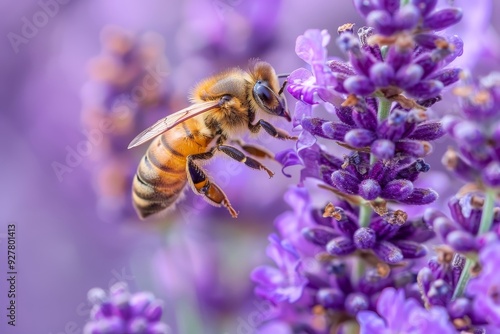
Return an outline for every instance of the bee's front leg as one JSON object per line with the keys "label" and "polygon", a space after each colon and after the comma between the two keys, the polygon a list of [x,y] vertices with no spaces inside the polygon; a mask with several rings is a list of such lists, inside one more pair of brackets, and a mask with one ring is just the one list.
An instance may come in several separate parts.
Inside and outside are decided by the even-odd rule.
{"label": "bee's front leg", "polygon": [[204,196],[205,200],[211,204],[218,207],[223,206],[227,208],[233,218],[237,218],[238,214],[231,205],[227,197],[220,187],[210,181],[207,175],[203,169],[195,163],[195,160],[207,160],[213,157],[214,153],[213,149],[204,153],[191,155],[187,157],[187,162],[186,169],[189,182],[194,192]]}
{"label": "bee's front leg", "polygon": [[292,136],[285,131],[281,129],[275,127],[271,124],[268,122],[261,119],[255,124],[251,124],[251,123],[248,125],[249,129],[252,133],[258,133],[262,127],[269,135],[270,135],[278,139],[286,140],[285,139],[295,140],[299,139],[295,136]]}

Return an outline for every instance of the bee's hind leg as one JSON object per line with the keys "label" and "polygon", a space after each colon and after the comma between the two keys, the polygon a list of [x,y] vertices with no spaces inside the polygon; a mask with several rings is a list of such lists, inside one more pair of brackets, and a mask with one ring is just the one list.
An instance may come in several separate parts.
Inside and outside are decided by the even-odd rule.
{"label": "bee's hind leg", "polygon": [[233,218],[237,218],[238,214],[231,205],[225,193],[214,183],[210,181],[206,173],[195,162],[195,160],[207,160],[213,157],[213,150],[203,153],[191,155],[187,157],[187,163],[186,167],[188,179],[193,191],[201,195],[211,204],[218,207],[223,206],[227,208]]}
{"label": "bee's hind leg", "polygon": [[[245,164],[246,165],[251,168],[266,171],[271,178],[274,174],[274,173],[258,161],[252,158],[247,156],[242,152],[236,148],[232,146],[224,145],[217,145],[216,148],[227,155],[235,160]],[[260,151],[263,152],[265,151]]]}
{"label": "bee's hind leg", "polygon": [[267,158],[274,159],[274,155],[266,149],[257,145],[252,144],[252,145],[247,144],[240,139],[234,139],[230,142],[236,144],[241,147],[244,151],[253,156],[260,158]]}

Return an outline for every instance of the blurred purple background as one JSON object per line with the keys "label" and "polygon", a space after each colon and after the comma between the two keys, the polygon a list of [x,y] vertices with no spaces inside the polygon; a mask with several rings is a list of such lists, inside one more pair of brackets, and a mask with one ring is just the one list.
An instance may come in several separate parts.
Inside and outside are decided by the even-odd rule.
{"label": "blurred purple background", "polygon": [[[271,63],[280,74],[304,66],[294,52],[295,38],[309,28],[327,29],[334,35],[337,27],[346,22],[361,23],[349,0],[215,0],[77,1],[7,1],[2,2],[0,69],[0,161],[1,166],[0,257],[0,333],[80,334],[88,315],[87,291],[94,286],[106,288],[118,280],[124,280],[135,290],[151,290],[166,303],[164,320],[178,333],[238,333],[256,308],[248,275],[252,268],[266,261],[264,251],[274,218],[289,207],[281,199],[287,187],[297,181],[283,176],[277,163],[265,162],[277,174],[270,181],[264,173],[250,171],[219,156],[207,169],[223,187],[241,217],[234,221],[225,210],[212,208],[189,192],[176,213],[160,219],[140,223],[130,209],[129,180],[147,146],[127,152],[126,145],[141,130],[159,118],[186,106],[188,93],[197,81],[230,66],[246,67],[249,58],[257,57]],[[102,133],[104,139],[89,148],[89,154],[67,165],[68,152],[86,144],[85,132],[96,128],[96,121],[112,118],[119,99],[127,96],[144,74],[140,57],[130,62],[140,69],[121,87],[115,80],[125,78],[129,65],[116,69],[108,62],[96,66],[96,61],[110,58],[110,48],[121,49],[126,41],[137,43],[129,47],[140,55],[149,48],[137,42],[152,36],[157,59],[163,58],[164,74],[155,89],[155,102],[133,107],[121,127],[111,134]],[[6,225],[17,223],[18,310],[16,328],[6,327],[4,311],[6,306]],[[480,33],[489,31],[490,18],[500,15],[499,3],[483,17],[486,1],[478,1],[484,10],[473,16],[474,27],[466,25],[464,38],[478,42]],[[293,144],[274,141],[264,135],[257,140],[275,153]],[[100,32],[108,25],[122,27],[111,42]],[[435,170],[440,171],[439,160],[447,145],[442,140],[434,152]],[[492,54],[499,50],[483,50],[479,42],[468,52],[466,41],[466,56],[475,50]],[[65,173],[57,174],[54,162],[66,165]],[[341,56],[334,44],[329,45],[330,56]],[[277,122],[289,131],[291,124]],[[446,182],[433,187],[446,189]],[[114,56],[113,61],[131,60]]]}

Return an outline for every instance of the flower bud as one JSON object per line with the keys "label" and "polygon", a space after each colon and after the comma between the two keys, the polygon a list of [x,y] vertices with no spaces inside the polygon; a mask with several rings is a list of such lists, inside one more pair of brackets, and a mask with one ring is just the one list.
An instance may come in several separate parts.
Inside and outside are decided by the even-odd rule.
{"label": "flower bud", "polygon": [[412,182],[407,180],[393,180],[388,183],[383,189],[381,195],[384,199],[402,200],[406,198],[412,194],[414,187]]}
{"label": "flower bud", "polygon": [[339,170],[332,173],[331,177],[332,183],[336,188],[348,194],[357,194],[359,181],[356,177],[349,173],[343,170]]}
{"label": "flower bud", "polygon": [[393,244],[387,241],[379,241],[373,249],[376,255],[383,261],[389,264],[394,264],[402,261],[404,257],[400,249]]}
{"label": "flower bud", "polygon": [[340,256],[346,255],[351,253],[354,252],[356,248],[353,242],[349,238],[342,236],[333,239],[326,245],[326,249],[328,253],[333,255]]}
{"label": "flower bud", "polygon": [[358,249],[370,249],[375,245],[376,241],[376,234],[374,230],[370,228],[362,227],[357,230],[354,234],[353,239],[355,244]]}

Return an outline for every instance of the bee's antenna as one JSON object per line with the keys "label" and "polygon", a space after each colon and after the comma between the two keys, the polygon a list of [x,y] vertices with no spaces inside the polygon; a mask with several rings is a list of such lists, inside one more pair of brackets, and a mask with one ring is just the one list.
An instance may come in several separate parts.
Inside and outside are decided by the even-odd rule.
{"label": "bee's antenna", "polygon": [[282,74],[278,74],[277,77],[280,78],[286,78],[291,74],[289,73],[280,73]]}

